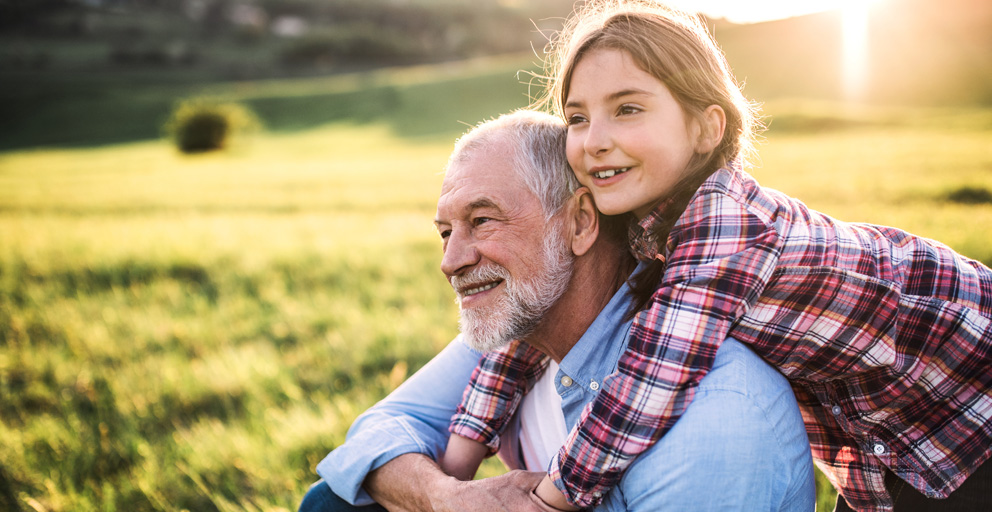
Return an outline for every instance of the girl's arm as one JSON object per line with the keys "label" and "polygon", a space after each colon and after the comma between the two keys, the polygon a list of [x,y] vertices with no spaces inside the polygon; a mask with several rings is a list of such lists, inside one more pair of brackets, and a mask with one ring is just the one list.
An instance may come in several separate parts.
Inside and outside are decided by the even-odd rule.
{"label": "girl's arm", "polygon": [[478,469],[489,450],[488,446],[479,442],[457,435],[453,434],[449,437],[447,447],[440,463],[441,469],[447,474],[464,481],[473,479]]}
{"label": "girl's arm", "polygon": [[469,384],[465,389],[462,400],[457,412],[451,419],[450,433],[488,446],[490,455],[499,450],[499,435],[509,423],[521,400],[547,368],[549,359],[542,353],[523,342],[513,341],[505,346],[485,355],[473,373]]}
{"label": "girl's arm", "polygon": [[620,358],[617,371],[605,379],[595,400],[588,404],[561,451],[552,461],[549,476],[573,506],[588,507],[599,503],[608,490],[615,486],[633,459],[654,444],[680,417],[693,399],[695,387],[711,368],[717,350],[733,324],[760,296],[775,267],[779,255],[778,232],[727,195],[710,193],[697,196],[672,232],[669,247],[674,247],[666,259],[668,265],[659,287],[646,308],[638,314],[631,329],[627,349]]}

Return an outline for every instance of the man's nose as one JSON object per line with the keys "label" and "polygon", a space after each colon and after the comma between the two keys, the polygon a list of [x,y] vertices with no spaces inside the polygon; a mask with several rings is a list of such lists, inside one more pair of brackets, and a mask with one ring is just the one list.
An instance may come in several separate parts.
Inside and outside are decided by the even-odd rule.
{"label": "man's nose", "polygon": [[465,229],[453,229],[448,239],[443,255],[441,265],[441,270],[445,275],[450,276],[458,275],[475,265],[479,263],[480,257],[475,245],[475,241],[471,235]]}

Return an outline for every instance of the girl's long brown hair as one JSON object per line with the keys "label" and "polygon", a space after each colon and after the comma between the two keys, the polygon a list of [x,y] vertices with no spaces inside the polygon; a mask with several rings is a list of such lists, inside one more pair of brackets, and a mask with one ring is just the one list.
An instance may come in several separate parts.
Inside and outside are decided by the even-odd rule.
{"label": "girl's long brown hair", "polygon": [[[663,253],[671,230],[700,185],[712,174],[733,160],[746,162],[753,152],[756,138],[761,126],[756,107],[744,97],[721,50],[699,17],[647,0],[595,0],[586,3],[569,18],[562,32],[552,39],[546,64],[547,93],[537,103],[563,117],[573,71],[582,57],[593,50],[609,49],[627,52],[639,67],[659,80],[667,87],[688,117],[700,120],[705,110],[714,104],[721,107],[726,115],[726,127],[720,142],[710,153],[696,154],[689,164],[690,172],[676,187],[672,196],[668,198],[663,220],[650,234],[660,242],[659,250]],[[656,259],[633,279],[634,312],[643,309],[657,288],[664,272],[664,261]]]}

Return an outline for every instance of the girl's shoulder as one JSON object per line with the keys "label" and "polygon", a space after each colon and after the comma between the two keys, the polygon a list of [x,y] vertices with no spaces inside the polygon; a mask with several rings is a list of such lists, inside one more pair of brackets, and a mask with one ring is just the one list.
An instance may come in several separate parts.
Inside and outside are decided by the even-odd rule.
{"label": "girl's shoulder", "polygon": [[746,199],[765,190],[750,173],[739,166],[733,165],[721,168],[712,174],[703,184],[700,188],[700,191],[722,193],[735,198]]}
{"label": "girl's shoulder", "polygon": [[699,189],[693,202],[700,201],[709,204],[711,208],[725,209],[727,208],[751,214],[770,223],[784,203],[788,202],[789,198],[774,190],[764,188],[748,173],[739,166],[729,166],[720,169],[708,178]]}

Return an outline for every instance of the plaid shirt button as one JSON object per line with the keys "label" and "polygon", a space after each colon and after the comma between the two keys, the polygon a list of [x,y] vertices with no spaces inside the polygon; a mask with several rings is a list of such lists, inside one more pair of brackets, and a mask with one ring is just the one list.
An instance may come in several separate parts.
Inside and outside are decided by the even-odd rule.
{"label": "plaid shirt button", "polygon": [[832,413],[836,416],[839,416],[842,412],[841,408],[838,405],[834,405],[831,409]]}
{"label": "plaid shirt button", "polygon": [[884,444],[880,443],[876,443],[872,448],[873,452],[877,455],[882,455],[886,452],[886,448]]}

